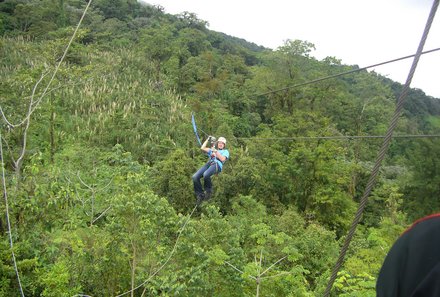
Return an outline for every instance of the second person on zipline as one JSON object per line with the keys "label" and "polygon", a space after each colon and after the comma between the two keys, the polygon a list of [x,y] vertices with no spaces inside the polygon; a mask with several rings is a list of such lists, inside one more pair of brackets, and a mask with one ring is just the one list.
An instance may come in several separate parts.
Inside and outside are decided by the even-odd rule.
{"label": "second person on zipline", "polygon": [[[222,171],[223,165],[229,157],[229,151],[225,148],[226,144],[226,139],[220,136],[217,142],[215,142],[215,137],[209,136],[201,146],[201,150],[207,154],[209,159],[207,163],[200,168],[192,177],[194,188],[195,194],[197,198],[197,204],[200,204],[203,200],[207,200],[211,198],[212,194],[213,188],[211,180],[211,176]],[[202,176],[204,180],[204,191],[202,185],[201,180]],[[210,146],[207,146],[209,142]]]}

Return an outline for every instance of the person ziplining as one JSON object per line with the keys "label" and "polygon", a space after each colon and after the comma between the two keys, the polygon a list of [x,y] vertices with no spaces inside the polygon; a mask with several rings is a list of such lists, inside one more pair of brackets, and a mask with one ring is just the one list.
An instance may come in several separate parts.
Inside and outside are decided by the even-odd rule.
{"label": "person ziplining", "polygon": [[[212,195],[213,191],[213,187],[211,177],[213,175],[221,172],[224,164],[229,158],[229,152],[226,148],[226,140],[224,137],[220,137],[216,142],[216,138],[212,136],[208,136],[208,137],[202,145],[200,149],[207,154],[208,160],[192,177],[194,188],[195,193],[197,201],[197,205],[200,205],[202,202],[210,199]],[[204,183],[202,187],[201,178],[203,177]]]}

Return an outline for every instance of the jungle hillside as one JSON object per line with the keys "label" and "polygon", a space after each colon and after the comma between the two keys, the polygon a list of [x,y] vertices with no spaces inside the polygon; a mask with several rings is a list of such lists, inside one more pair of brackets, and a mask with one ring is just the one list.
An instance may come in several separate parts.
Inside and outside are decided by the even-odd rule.
{"label": "jungle hillside", "polygon": [[[359,65],[345,65],[336,56],[318,60],[312,56],[315,46],[311,41],[287,39],[278,49],[269,49],[239,38],[210,30],[208,23],[189,11],[176,15],[169,14],[161,7],[130,0],[95,0],[91,2],[80,0],[5,0],[0,2],[0,122],[2,194],[0,205],[0,296],[42,296],[46,297],[101,296],[274,296],[322,296],[372,170],[376,157],[403,86],[374,72],[359,69]],[[375,296],[376,279],[384,258],[394,242],[415,219],[440,211],[440,138],[440,102],[419,89],[410,89],[391,143],[364,212],[332,290],[331,296]],[[193,114],[202,142],[210,135],[226,137],[230,156],[221,173],[213,177],[214,191],[212,198],[197,207],[192,176],[208,159],[201,151],[191,121]],[[304,83],[344,72],[351,73],[309,84]]]}

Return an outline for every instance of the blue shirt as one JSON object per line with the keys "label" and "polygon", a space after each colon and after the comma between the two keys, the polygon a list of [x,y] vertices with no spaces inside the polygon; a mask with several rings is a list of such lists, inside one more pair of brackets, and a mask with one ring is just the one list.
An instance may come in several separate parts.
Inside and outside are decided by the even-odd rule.
{"label": "blue shirt", "polygon": [[[220,172],[222,169],[223,164],[220,160],[215,157],[211,157],[212,149],[209,149],[208,153],[209,161],[214,161],[216,162],[219,169]],[[228,159],[229,159],[229,151],[226,149],[222,149],[224,150],[217,150],[220,154]]]}

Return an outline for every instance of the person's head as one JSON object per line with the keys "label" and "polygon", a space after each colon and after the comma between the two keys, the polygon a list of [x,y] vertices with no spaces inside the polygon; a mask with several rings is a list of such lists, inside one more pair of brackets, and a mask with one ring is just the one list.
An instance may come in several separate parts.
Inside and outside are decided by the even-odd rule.
{"label": "person's head", "polygon": [[226,139],[223,137],[219,137],[217,141],[217,145],[219,149],[223,149],[226,145]]}
{"label": "person's head", "polygon": [[376,286],[376,297],[414,297],[418,296],[429,297],[438,297],[440,290],[440,236],[440,212],[423,218],[417,221],[404,233],[395,242],[388,253],[384,261],[378,276]]}

